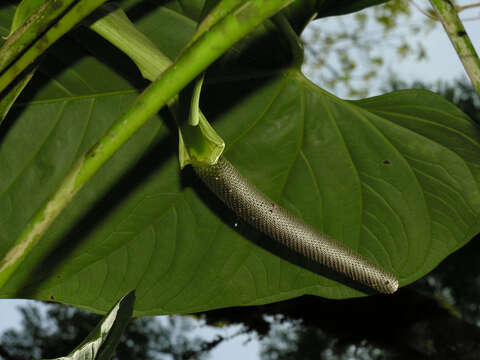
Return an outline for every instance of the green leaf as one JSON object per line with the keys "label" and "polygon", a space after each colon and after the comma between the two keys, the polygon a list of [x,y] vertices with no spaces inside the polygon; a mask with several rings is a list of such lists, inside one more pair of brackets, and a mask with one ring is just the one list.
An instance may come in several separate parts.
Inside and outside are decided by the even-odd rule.
{"label": "green leaf", "polygon": [[[197,22],[201,19],[206,0],[171,0],[167,2],[166,7],[167,7],[193,20]],[[210,1],[209,7],[213,5]]]}
{"label": "green leaf", "polygon": [[[395,273],[403,286],[430,272],[444,258],[470,240],[480,229],[480,136],[477,128],[464,114],[441,97],[426,91],[402,91],[358,102],[343,101],[307,81],[296,68],[285,68],[285,55],[289,45],[267,24],[208,70],[200,106],[227,145],[226,156],[253,183],[290,211]],[[304,263],[272,248],[271,242],[239,221],[197,180],[191,170],[179,171],[176,131],[168,131],[160,116],[151,119],[79,194],[0,293],[2,297],[24,297],[46,300],[53,296],[58,301],[104,313],[117,298],[134,287],[136,291],[135,316],[193,312],[229,306],[267,303],[307,294],[336,298],[360,297],[363,293],[315,273]],[[95,141],[135,97],[136,88],[145,84],[134,64],[89,33],[78,32],[75,40],[63,41],[46,57],[30,92],[23,95],[6,120],[11,125],[3,132],[0,150],[0,256],[5,253],[35,210],[44,202],[76,158]],[[193,34],[197,25],[187,17],[163,7],[137,18],[137,25],[172,59]]]}
{"label": "green leaf", "polygon": [[58,358],[60,360],[74,360],[78,359],[87,360],[109,360],[114,356],[115,349],[119,342],[123,333],[131,318],[135,300],[135,292],[131,291],[114,305],[108,313],[98,325],[93,329],[82,343],[67,356]]}
{"label": "green leaf", "polygon": [[36,69],[34,68],[21,75],[12,88],[7,91],[0,100],[0,126],[13,105],[15,101],[29,82],[34,74]]}

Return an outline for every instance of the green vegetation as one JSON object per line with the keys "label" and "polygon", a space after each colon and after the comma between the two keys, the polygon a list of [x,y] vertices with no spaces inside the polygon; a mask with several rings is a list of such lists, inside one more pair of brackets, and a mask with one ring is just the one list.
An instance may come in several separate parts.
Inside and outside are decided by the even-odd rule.
{"label": "green vegetation", "polygon": [[[304,220],[396,274],[402,287],[420,279],[480,232],[480,138],[476,122],[440,95],[417,89],[395,91],[384,95],[355,101],[342,100],[309,81],[302,73],[300,35],[309,20],[356,11],[385,1],[340,1],[280,0],[216,1],[182,0],[173,1],[125,0],[117,3],[127,16],[111,17],[113,7],[99,8],[104,1],[79,0],[70,2],[25,0],[18,2],[10,0],[0,6],[0,32],[5,38],[0,54],[10,54],[0,70],[0,220],[0,297],[56,301],[104,314],[124,295],[135,289],[134,316],[190,313],[228,307],[266,304],[309,294],[337,300],[365,296],[365,292],[282,249],[238,220],[198,180],[188,167],[180,171],[179,156],[185,166],[186,153],[178,154],[178,127],[189,153],[215,161],[225,146],[224,154],[239,170],[270,198]],[[386,3],[380,11],[408,12],[399,2]],[[113,36],[101,27],[102,19],[110,19]],[[379,16],[375,19],[389,29],[392,18]],[[345,53],[343,69],[353,68]],[[343,38],[334,36],[324,43],[335,43]],[[60,14],[50,11],[64,5]],[[383,60],[371,58],[371,63],[381,64]]]}

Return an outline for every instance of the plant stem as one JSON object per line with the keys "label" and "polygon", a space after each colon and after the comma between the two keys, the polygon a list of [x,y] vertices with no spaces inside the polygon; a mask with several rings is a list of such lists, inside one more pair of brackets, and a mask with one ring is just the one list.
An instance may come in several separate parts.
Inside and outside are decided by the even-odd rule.
{"label": "plant stem", "polygon": [[198,26],[197,31],[189,42],[189,45],[186,46],[186,48],[195,41],[206,32],[208,31],[228,14],[232,12],[246,1],[242,0],[222,0],[214,7],[202,21]]}
{"label": "plant stem", "polygon": [[22,26],[9,36],[7,40],[0,49],[0,73],[8,67],[15,58],[27,47],[35,41],[55,20],[59,16],[77,0],[67,0],[63,1],[53,0],[49,0],[44,3],[26,20]]}
{"label": "plant stem", "polygon": [[480,60],[463,25],[461,20],[458,15],[454,4],[449,0],[429,0],[435,10],[436,13],[452,43],[470,79],[478,95],[480,96]]}
{"label": "plant stem", "polygon": [[69,31],[82,20],[106,1],[107,0],[82,0],[73,6],[56,24],[56,26],[50,28],[41,36],[15,61],[14,66],[10,66],[0,77],[0,93],[13,82],[17,76],[25,70],[38,57],[50,47],[55,42],[62,36]]}
{"label": "plant stem", "polygon": [[[199,99],[202,81],[199,81],[193,94],[183,94],[183,100],[189,101],[181,101],[182,96],[176,96],[168,100],[167,104],[170,108],[179,128],[179,159],[181,169],[190,164],[205,166],[214,165],[223,152],[226,144],[211,126],[199,108]],[[119,49],[132,59],[146,79],[153,81],[159,77],[173,62],[147,37],[135,27],[123,10],[111,4],[106,4],[99,9],[107,14],[91,24],[90,28]],[[188,123],[190,119],[194,119],[195,127]],[[188,112],[188,120],[185,118]],[[185,96],[190,97],[185,100]]]}
{"label": "plant stem", "polygon": [[100,168],[142,125],[171,99],[177,95],[184,87],[238,41],[250,32],[258,25],[292,2],[294,0],[252,0],[246,2],[234,12],[229,14],[188,48],[163,74],[158,80],[150,85],[92,148],[80,157],[53,194],[31,219],[24,230],[16,240],[11,248],[0,262],[0,288],[3,287],[60,213],[65,209],[75,195]]}

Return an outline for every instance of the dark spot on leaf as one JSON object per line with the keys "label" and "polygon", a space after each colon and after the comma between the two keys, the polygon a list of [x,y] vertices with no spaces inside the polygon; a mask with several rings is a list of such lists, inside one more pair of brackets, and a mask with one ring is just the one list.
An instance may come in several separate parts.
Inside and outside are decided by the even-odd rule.
{"label": "dark spot on leaf", "polygon": [[388,165],[392,164],[391,163],[390,160],[385,160],[384,159],[383,164]]}
{"label": "dark spot on leaf", "polygon": [[53,300],[55,299],[53,295],[50,295],[50,299]]}
{"label": "dark spot on leaf", "polygon": [[462,30],[461,30],[457,32],[458,37],[459,36],[463,36],[467,35],[466,31]]}

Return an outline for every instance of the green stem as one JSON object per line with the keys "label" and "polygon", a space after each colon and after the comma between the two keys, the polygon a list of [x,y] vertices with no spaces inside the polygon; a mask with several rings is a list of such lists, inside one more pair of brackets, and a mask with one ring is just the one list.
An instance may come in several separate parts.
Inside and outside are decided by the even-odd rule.
{"label": "green stem", "polygon": [[77,0],[66,0],[62,1],[56,0],[49,0],[44,3],[26,20],[22,26],[9,36],[7,40],[0,49],[0,73],[7,68],[16,57],[26,48],[33,43],[35,39],[47,29],[55,20],[59,16]]}
{"label": "green stem", "polygon": [[69,203],[75,195],[100,168],[142,125],[171,99],[177,95],[183,88],[232,46],[262,22],[292,2],[294,0],[253,0],[247,2],[222,20],[218,24],[189,47],[163,74],[156,82],[152,83],[107,132],[92,148],[80,157],[56,190],[44,205],[40,208],[29,222],[12,247],[0,262],[0,288],[3,287],[56,218]]}
{"label": "green stem", "polygon": [[28,66],[32,64],[34,60],[44,52],[55,42],[62,36],[69,31],[82,20],[106,1],[107,0],[82,0],[72,7],[56,24],[56,25],[50,28],[40,37],[15,61],[14,65],[7,68],[0,78],[0,93],[13,82],[17,76],[25,70]]}
{"label": "green stem", "polygon": [[[170,99],[167,104],[176,120],[179,127],[179,159],[181,169],[190,164],[205,166],[215,164],[223,152],[226,144],[211,126],[199,108],[199,99],[202,81],[198,81],[192,96],[191,92],[187,103],[180,101],[189,96],[185,92],[183,97],[176,96]],[[106,4],[99,9],[107,14],[91,24],[90,28],[122,51],[133,60],[145,78],[153,81],[172,64],[171,60],[161,52],[155,44],[136,28],[121,9],[112,4]]]}
{"label": "green stem", "polygon": [[436,13],[452,43],[478,95],[480,96],[480,60],[463,25],[461,20],[458,15],[454,4],[449,0],[429,0],[435,10]]}
{"label": "green stem", "polygon": [[222,0],[218,5],[213,8],[198,26],[197,31],[189,42],[189,45],[186,46],[186,48],[200,37],[206,32],[210,30],[210,29],[227,15],[232,12],[245,2],[244,0]]}

